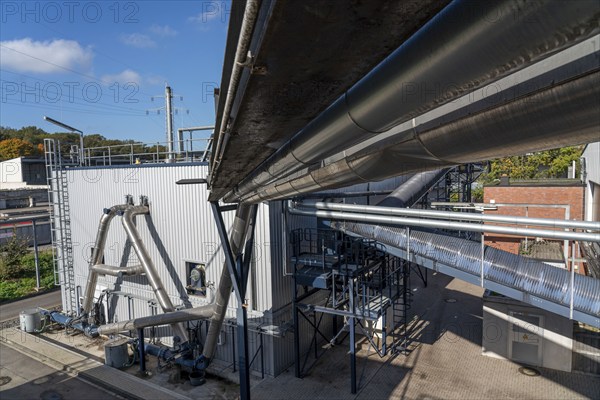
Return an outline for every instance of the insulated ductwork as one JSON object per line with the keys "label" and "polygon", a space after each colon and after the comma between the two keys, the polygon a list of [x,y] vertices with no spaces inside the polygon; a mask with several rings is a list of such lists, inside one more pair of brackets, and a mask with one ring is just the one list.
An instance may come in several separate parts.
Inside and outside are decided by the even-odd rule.
{"label": "insulated ductwork", "polygon": [[[175,310],[175,309],[167,293],[150,256],[143,242],[135,225],[134,220],[137,215],[149,214],[149,208],[145,205],[129,206],[125,211],[122,218],[122,224],[143,268],[149,283],[153,290],[159,304],[164,312],[170,312]],[[171,324],[175,335],[179,337],[183,343],[187,340],[187,333],[185,327],[180,323]]]}
{"label": "insulated ductwork", "polygon": [[[343,232],[375,240],[387,246],[387,251],[421,265],[431,268],[440,269],[445,266],[444,273],[477,284],[483,278],[483,286],[508,296],[549,310],[567,317],[571,316],[571,295],[570,272],[535,260],[489,247],[485,248],[483,264],[481,258],[481,247],[480,243],[454,237],[418,231],[410,233],[410,247],[407,241],[406,230],[401,228],[372,225],[350,222],[333,222],[331,226]],[[600,328],[600,280],[574,273],[572,302],[573,318]],[[410,252],[407,256],[406,248],[410,248]],[[547,301],[545,305],[539,299]]]}
{"label": "insulated ductwork", "polygon": [[[266,184],[282,178],[342,150],[471,92],[598,33],[600,29],[598,23],[599,13],[597,1],[548,1],[526,2],[514,0],[496,1],[465,1],[451,3],[387,58],[238,184],[225,198],[229,201],[250,198],[251,193]],[[409,155],[413,160],[398,160],[410,171],[436,168],[456,162],[456,158],[445,159],[436,149],[447,145],[442,139],[433,149],[421,142],[407,143],[400,155]],[[295,188],[282,189],[284,193],[295,192],[306,186],[317,188],[333,187],[312,178],[326,178],[313,176],[304,181],[294,181]],[[333,166],[326,174],[335,173],[344,176],[351,165]],[[268,198],[280,198],[276,190],[264,194]],[[492,135],[505,143],[512,141],[503,135]],[[370,175],[365,177],[348,170],[363,180],[371,180]],[[252,197],[250,201],[260,201],[259,197]],[[395,174],[400,169],[396,161]]]}
{"label": "insulated ductwork", "polygon": [[[226,264],[226,262],[223,266],[219,285],[216,291],[214,303],[214,311],[210,323],[206,337],[203,353],[204,360],[209,363],[212,359],[216,350],[218,340],[227,309],[228,304],[232,289],[232,279]],[[237,210],[234,222],[230,236],[230,242],[232,254],[237,254],[244,244],[250,220],[251,206],[240,205]]]}
{"label": "insulated ductwork", "polygon": [[443,124],[436,126],[434,122],[415,126],[367,147],[361,151],[325,166],[299,174],[287,180],[277,181],[263,187],[256,192],[241,197],[233,196],[224,198],[227,202],[239,201],[248,203],[287,198],[314,191],[342,187],[357,183],[377,181],[407,173],[432,169],[469,162],[483,161],[504,156],[590,142],[597,140],[599,127],[598,116],[598,94],[600,90],[600,75],[597,66],[594,70],[515,99],[453,120],[447,115]]}
{"label": "insulated ductwork", "polygon": [[95,290],[97,283],[98,274],[93,267],[101,263],[104,253],[108,231],[112,220],[117,213],[125,210],[129,205],[126,204],[122,205],[117,205],[105,210],[100,220],[95,243],[89,265],[88,277],[84,294],[81,313],[85,315],[89,314],[92,308]]}
{"label": "insulated ductwork", "polygon": [[103,275],[115,276],[119,277],[124,276],[131,276],[140,275],[144,273],[143,265],[138,265],[123,267],[109,265],[103,264],[97,264],[92,266],[92,270],[98,274]]}
{"label": "insulated ductwork", "polygon": [[449,169],[437,169],[439,170],[421,172],[414,175],[405,182],[379,203],[378,206],[387,207],[409,207],[419,200],[433,185],[445,176]]}
{"label": "insulated ductwork", "polygon": [[134,330],[151,326],[157,326],[170,324],[174,324],[187,321],[199,319],[205,319],[211,317],[214,312],[214,304],[202,306],[172,312],[134,319],[126,321],[103,325],[97,328],[98,334],[105,335]]}

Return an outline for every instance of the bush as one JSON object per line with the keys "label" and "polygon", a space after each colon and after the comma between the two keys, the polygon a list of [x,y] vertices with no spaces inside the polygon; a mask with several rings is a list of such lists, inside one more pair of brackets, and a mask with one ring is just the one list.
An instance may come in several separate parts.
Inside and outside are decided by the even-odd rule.
{"label": "bush", "polygon": [[28,241],[25,239],[17,237],[16,231],[13,231],[13,235],[8,242],[0,246],[0,279],[11,279],[18,278],[27,274],[22,267],[22,258],[29,253],[28,246]]}

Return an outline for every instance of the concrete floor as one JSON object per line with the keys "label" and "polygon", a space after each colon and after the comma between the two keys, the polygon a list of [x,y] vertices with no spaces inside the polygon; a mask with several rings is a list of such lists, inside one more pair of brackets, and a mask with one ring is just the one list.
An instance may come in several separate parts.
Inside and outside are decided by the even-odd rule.
{"label": "concrete floor", "polygon": [[81,379],[50,367],[9,347],[3,343],[0,343],[0,399],[37,399],[48,400],[75,399],[79,400],[116,399],[121,398]]}
{"label": "concrete floor", "polygon": [[[347,341],[327,351],[303,379],[295,378],[293,367],[276,378],[267,378],[261,381],[253,379],[252,399],[427,399],[431,400],[446,399],[600,399],[600,377],[560,372],[539,368],[541,375],[532,377],[520,373],[518,363],[481,356],[482,288],[438,274],[434,276],[430,275],[427,289],[413,274],[412,340],[408,354],[381,358],[361,340],[357,369],[359,390],[355,396],[350,393],[350,368]],[[229,368],[220,367],[227,379],[211,377],[204,386],[193,387],[172,369],[157,374],[155,360],[149,356],[148,368],[152,376],[143,380],[181,397],[200,399],[235,399],[238,395],[238,386],[230,380],[236,378]],[[62,330],[44,334],[51,343],[65,345],[84,357],[102,362],[103,344],[101,339],[89,340],[82,335],[65,336]],[[124,372],[115,372],[131,376],[137,374],[137,365]],[[212,366],[214,373],[219,367],[215,362]]]}
{"label": "concrete floor", "polygon": [[416,316],[413,322],[413,340],[409,354],[382,359],[364,344],[358,354],[357,369],[359,389],[355,396],[350,393],[350,367],[347,341],[327,352],[304,379],[295,378],[293,368],[274,379],[263,380],[252,389],[253,399],[428,399],[600,399],[600,378],[579,374],[573,374],[539,368],[540,376],[530,377],[519,372],[520,365],[509,361],[481,356],[482,288],[438,274],[434,276],[430,274],[427,289],[413,275],[414,300],[411,312]]}

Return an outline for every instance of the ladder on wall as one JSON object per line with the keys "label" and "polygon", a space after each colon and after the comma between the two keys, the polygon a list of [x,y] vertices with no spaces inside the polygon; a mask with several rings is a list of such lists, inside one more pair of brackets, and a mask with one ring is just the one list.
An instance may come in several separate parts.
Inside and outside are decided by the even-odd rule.
{"label": "ladder on wall", "polygon": [[71,232],[69,197],[67,175],[61,155],[60,142],[52,139],[44,139],[44,150],[48,189],[48,197],[50,209],[50,225],[52,241],[52,248],[55,285],[62,285],[65,309],[62,311],[72,314],[77,314],[77,299],[73,260],[73,248]]}

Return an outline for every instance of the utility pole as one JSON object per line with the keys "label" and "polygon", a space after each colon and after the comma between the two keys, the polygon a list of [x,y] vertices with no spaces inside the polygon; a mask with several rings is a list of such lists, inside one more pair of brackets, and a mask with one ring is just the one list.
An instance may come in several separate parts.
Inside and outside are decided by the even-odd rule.
{"label": "utility pole", "polygon": [[168,151],[167,162],[174,162],[173,143],[173,123],[172,100],[172,92],[170,86],[166,85],[165,89],[166,115],[166,131],[167,135]]}

